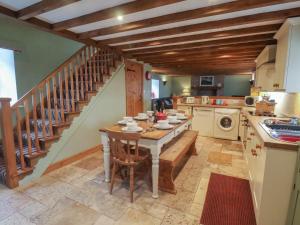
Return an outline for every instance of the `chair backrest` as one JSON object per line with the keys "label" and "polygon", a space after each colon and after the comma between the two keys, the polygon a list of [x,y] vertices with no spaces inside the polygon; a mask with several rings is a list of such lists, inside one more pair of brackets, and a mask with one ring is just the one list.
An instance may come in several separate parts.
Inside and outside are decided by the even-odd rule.
{"label": "chair backrest", "polygon": [[139,140],[141,135],[138,133],[127,133],[112,131],[107,131],[108,137],[109,138],[111,151],[113,158],[124,163],[131,163],[135,162],[135,160],[139,155],[138,147],[139,149],[138,142]]}

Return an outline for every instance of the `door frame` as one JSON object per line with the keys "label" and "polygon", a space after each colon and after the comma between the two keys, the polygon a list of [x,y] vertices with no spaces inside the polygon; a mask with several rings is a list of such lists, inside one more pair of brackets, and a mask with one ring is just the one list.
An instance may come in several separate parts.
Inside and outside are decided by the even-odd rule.
{"label": "door frame", "polygon": [[141,91],[142,89],[141,93],[142,91],[141,100],[141,107],[144,112],[144,66],[143,64],[136,61],[134,61],[126,59],[124,65],[125,63],[125,85],[126,97],[125,95],[126,101],[126,116],[128,112],[127,103],[127,66],[129,63],[133,63],[138,65],[141,66],[141,78],[142,84],[141,84],[142,86]]}

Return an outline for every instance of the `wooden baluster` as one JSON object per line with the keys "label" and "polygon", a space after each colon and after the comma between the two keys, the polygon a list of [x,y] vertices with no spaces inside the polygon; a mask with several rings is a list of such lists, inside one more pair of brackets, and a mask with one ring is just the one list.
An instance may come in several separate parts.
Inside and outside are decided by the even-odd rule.
{"label": "wooden baluster", "polygon": [[87,65],[87,55],[86,50],[87,50],[85,47],[84,52],[84,69],[85,73],[84,71],[85,83],[85,91],[88,91],[89,90],[88,83],[88,75],[87,68],[88,70]]}
{"label": "wooden baluster", "polygon": [[53,96],[54,112],[55,120],[55,124],[59,124],[59,117],[58,106],[57,91],[56,76],[54,76],[52,81],[53,83]]}
{"label": "wooden baluster", "polygon": [[92,47],[88,46],[88,72],[89,86],[89,90],[93,91],[91,90],[93,90],[93,85],[92,80],[93,82],[92,77],[92,61],[91,52],[91,48]]}
{"label": "wooden baluster", "polygon": [[47,98],[47,102],[48,116],[49,128],[49,132],[50,136],[53,136],[52,118],[52,114],[51,99],[51,91],[50,82],[49,78],[46,82]]}
{"label": "wooden baluster", "polygon": [[43,138],[46,138],[47,134],[46,132],[45,117],[44,99],[44,92],[43,88],[40,88],[40,101],[41,109],[42,125],[42,130]]}
{"label": "wooden baluster", "polygon": [[96,72],[96,48],[93,48],[93,52],[92,50],[93,54],[93,81],[96,82],[97,81],[96,76],[97,75]]}
{"label": "wooden baluster", "polygon": [[74,88],[74,71],[73,69],[74,63],[71,62],[70,65],[70,75],[71,91],[71,104],[72,112],[76,111],[75,110],[75,97],[74,93],[75,95]]}
{"label": "wooden baluster", "polygon": [[70,105],[69,92],[68,77],[69,73],[68,75],[69,70],[68,72],[68,67],[67,65],[64,69],[64,76],[65,80],[64,84],[65,90],[65,100],[66,108],[67,112],[70,112]]}
{"label": "wooden baluster", "polygon": [[18,186],[17,168],[16,161],[16,157],[14,141],[13,133],[12,116],[12,111],[10,105],[10,103],[11,99],[7,98],[0,98],[0,127],[2,135],[3,151],[3,156],[5,161],[6,167],[6,175],[7,173],[6,180],[7,186],[11,188],[14,188]]}
{"label": "wooden baluster", "polygon": [[79,89],[80,90],[79,82],[78,71],[79,73],[78,60],[77,63],[75,65],[75,75],[76,89],[76,100],[79,101],[80,99]]}
{"label": "wooden baluster", "polygon": [[59,75],[59,85],[60,105],[61,116],[62,122],[65,122],[65,114],[64,116],[65,111],[64,106],[64,102],[63,97],[64,99],[63,92],[63,86],[62,71],[60,71],[58,77]]}
{"label": "wooden baluster", "polygon": [[83,67],[83,60],[82,62],[83,58],[81,54],[80,60],[80,64],[78,65],[80,65],[79,69],[80,73],[80,80],[81,86],[80,84],[81,88],[81,91],[80,89],[81,95],[81,99],[84,99],[85,98],[84,93],[84,80],[83,69],[82,65]]}
{"label": "wooden baluster", "polygon": [[25,125],[27,140],[28,153],[31,157],[32,153],[32,144],[31,140],[32,141],[30,126],[30,116],[29,118],[30,114],[29,105],[28,99],[26,99],[24,100],[25,116]]}
{"label": "wooden baluster", "polygon": [[101,82],[100,69],[100,65],[99,54],[99,50],[97,47],[97,54],[96,58],[97,56],[96,61],[97,59],[96,63],[97,71],[96,70],[97,74],[97,81]]}
{"label": "wooden baluster", "polygon": [[26,166],[25,164],[24,155],[24,149],[22,137],[21,120],[21,116],[20,111],[18,106],[15,110],[16,112],[16,116],[17,132],[18,143],[20,158],[21,165],[21,169],[23,169],[24,170]]}
{"label": "wooden baluster", "polygon": [[105,65],[106,69],[106,74],[108,77],[109,73],[109,61],[108,54],[108,50],[105,50],[105,61],[106,65],[105,63],[106,67]]}
{"label": "wooden baluster", "polygon": [[34,91],[32,97],[33,105],[32,112],[33,118],[33,122],[35,138],[35,144],[37,151],[40,151],[39,137],[38,132],[37,114],[37,106],[36,91]]}

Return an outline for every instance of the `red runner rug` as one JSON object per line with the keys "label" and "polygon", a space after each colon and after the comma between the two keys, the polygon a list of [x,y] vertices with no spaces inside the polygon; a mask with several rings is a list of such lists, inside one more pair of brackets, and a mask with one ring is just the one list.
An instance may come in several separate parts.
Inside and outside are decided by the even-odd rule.
{"label": "red runner rug", "polygon": [[209,181],[207,193],[201,218],[200,223],[204,225],[256,225],[256,223],[251,193],[249,181],[247,180],[233,177],[217,174],[212,173]]}

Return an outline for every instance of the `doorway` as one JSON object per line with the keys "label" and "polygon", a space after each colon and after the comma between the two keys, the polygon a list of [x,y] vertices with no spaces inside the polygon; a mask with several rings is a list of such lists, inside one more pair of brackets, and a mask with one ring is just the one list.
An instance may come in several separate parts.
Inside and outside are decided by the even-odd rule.
{"label": "doorway", "polygon": [[126,94],[126,112],[127,116],[136,116],[138,113],[143,112],[143,65],[139,63],[127,60],[125,62],[125,72]]}

